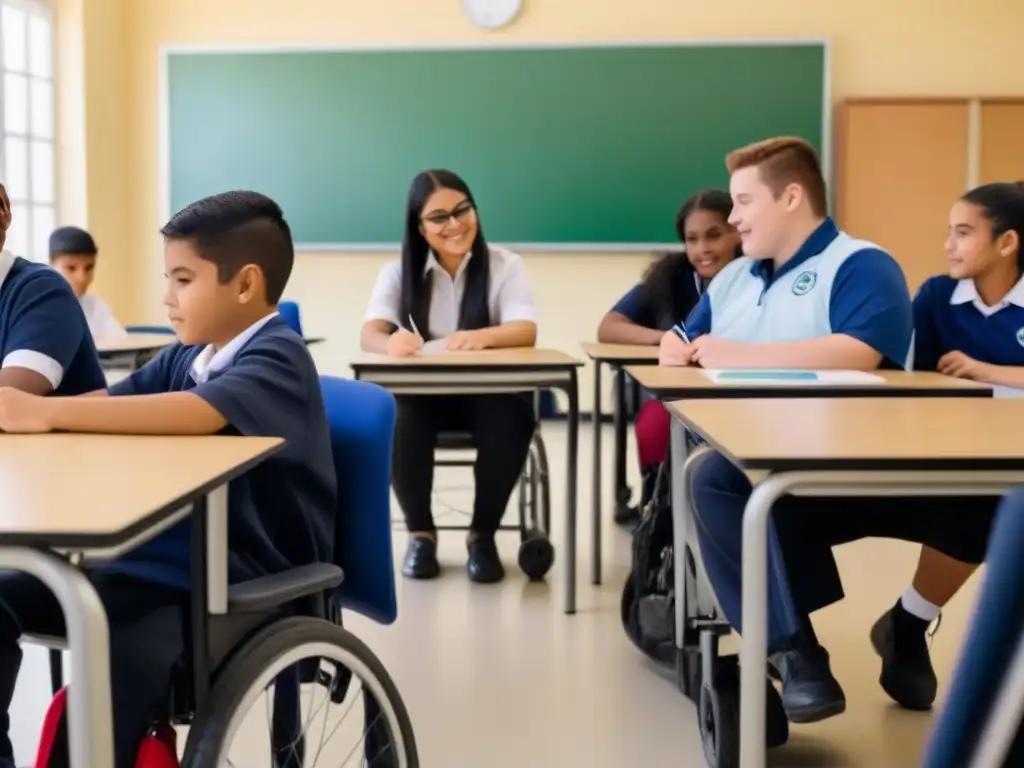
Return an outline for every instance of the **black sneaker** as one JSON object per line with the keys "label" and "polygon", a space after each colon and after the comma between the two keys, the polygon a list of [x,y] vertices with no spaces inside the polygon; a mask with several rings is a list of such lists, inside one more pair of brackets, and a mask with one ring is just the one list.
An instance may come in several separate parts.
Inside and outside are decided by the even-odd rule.
{"label": "black sneaker", "polygon": [[882,660],[880,683],[884,691],[900,706],[913,710],[928,710],[933,706],[937,692],[937,678],[931,662],[927,639],[929,622],[908,613],[898,601],[896,606],[880,618],[873,627],[870,634],[872,645]]}
{"label": "black sneaker", "polygon": [[434,539],[423,537],[410,537],[403,563],[402,572],[405,577],[412,579],[434,579],[440,574],[440,567],[437,557],[437,543]]}
{"label": "black sneaker", "polygon": [[812,723],[844,713],[846,706],[845,693],[830,671],[829,656],[826,650],[820,646],[808,646],[779,652],[771,655],[769,659],[770,667],[782,684],[781,696],[783,708],[789,721],[795,723]]}
{"label": "black sneaker", "polygon": [[492,583],[500,581],[504,578],[505,572],[493,536],[478,536],[467,543],[468,552],[467,569],[469,580],[478,583]]}

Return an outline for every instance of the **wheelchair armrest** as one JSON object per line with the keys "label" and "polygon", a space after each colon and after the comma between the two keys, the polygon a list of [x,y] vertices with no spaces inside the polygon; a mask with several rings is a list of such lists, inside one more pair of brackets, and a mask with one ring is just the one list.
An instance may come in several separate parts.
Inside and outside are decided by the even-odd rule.
{"label": "wheelchair armrest", "polygon": [[302,566],[279,574],[260,577],[231,586],[228,592],[228,613],[250,613],[267,611],[301,598],[335,588],[342,583],[344,576],[342,569],[336,565],[321,563]]}

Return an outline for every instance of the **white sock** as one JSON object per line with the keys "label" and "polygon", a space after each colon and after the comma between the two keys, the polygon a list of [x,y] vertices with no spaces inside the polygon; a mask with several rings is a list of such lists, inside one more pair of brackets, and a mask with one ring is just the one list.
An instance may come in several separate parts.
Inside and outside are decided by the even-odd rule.
{"label": "white sock", "polygon": [[900,601],[904,609],[909,613],[925,621],[930,623],[936,619],[941,611],[941,607],[935,605],[926,599],[911,585],[901,597]]}

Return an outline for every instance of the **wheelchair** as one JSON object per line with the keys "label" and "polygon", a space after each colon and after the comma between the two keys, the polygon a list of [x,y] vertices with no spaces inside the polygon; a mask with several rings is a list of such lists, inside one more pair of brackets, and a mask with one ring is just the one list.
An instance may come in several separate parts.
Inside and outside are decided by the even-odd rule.
{"label": "wheelchair", "polygon": [[[520,544],[517,561],[521,570],[532,581],[542,580],[554,565],[555,551],[549,539],[550,525],[550,476],[546,449],[541,435],[539,422],[534,433],[518,486],[518,522],[514,525],[501,525],[499,530],[520,532]],[[438,436],[437,449],[445,453],[470,450],[475,447],[471,434],[464,432],[445,432]],[[442,454],[435,459],[435,466],[472,467],[474,462],[468,458],[446,456]],[[437,530],[466,530],[465,526],[441,526]]]}
{"label": "wheelchair", "polygon": [[[191,520],[192,593],[186,656],[173,676],[167,710],[154,726],[166,734],[168,725],[189,727],[181,765],[190,768],[261,765],[289,768],[317,765],[322,752],[338,733],[346,739],[341,749],[333,745],[324,757],[328,765],[355,765],[379,768],[416,768],[420,765],[411,718],[393,680],[370,648],[342,626],[342,609],[354,609],[381,623],[391,624],[397,616],[390,518],[390,462],[395,416],[394,397],[376,385],[322,376],[321,384],[331,429],[332,447],[339,486],[339,503],[335,536],[335,563],[316,563],[228,587],[228,611],[222,615],[211,614],[206,603],[206,499],[195,503]],[[243,727],[249,708],[264,696],[270,756],[252,757],[256,739]],[[25,636],[22,641],[50,646],[51,680],[55,693],[63,685],[60,650],[63,640]],[[344,719],[354,710],[358,724],[353,728],[321,712],[339,704]],[[303,712],[304,689],[319,706]],[[245,731],[240,751],[233,748],[232,739]],[[361,751],[346,738],[355,735],[363,740]]]}
{"label": "wheelchair", "polygon": [[[720,656],[719,640],[732,632],[710,584],[701,557],[690,491],[692,475],[696,467],[711,451],[706,445],[690,446],[683,467],[682,482],[673,485],[673,543],[675,608],[676,680],[680,691],[697,706],[698,724],[705,758],[710,768],[735,768],[739,765],[740,707],[740,675],[737,655]],[[778,692],[771,680],[767,680],[767,747],[781,747],[789,739],[789,724]],[[671,447],[676,450],[676,439]]]}

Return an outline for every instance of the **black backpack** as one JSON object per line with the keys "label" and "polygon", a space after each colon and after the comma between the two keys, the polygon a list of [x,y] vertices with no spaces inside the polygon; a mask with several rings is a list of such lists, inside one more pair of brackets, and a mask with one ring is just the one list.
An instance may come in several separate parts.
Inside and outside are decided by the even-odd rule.
{"label": "black backpack", "polygon": [[632,551],[632,567],[623,589],[620,608],[622,622],[628,638],[646,655],[659,663],[675,664],[675,646],[673,526],[671,500],[671,472],[666,463],[651,471],[656,472],[650,501],[644,506],[641,518],[633,534]]}

